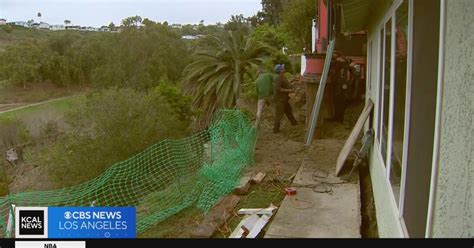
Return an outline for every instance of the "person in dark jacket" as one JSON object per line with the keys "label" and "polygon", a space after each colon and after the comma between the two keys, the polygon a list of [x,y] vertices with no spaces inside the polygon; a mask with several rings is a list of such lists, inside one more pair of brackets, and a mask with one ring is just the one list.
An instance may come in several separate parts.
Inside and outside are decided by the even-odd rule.
{"label": "person in dark jacket", "polygon": [[290,121],[292,125],[297,125],[297,122],[293,115],[291,107],[289,103],[289,98],[290,100],[289,93],[295,92],[295,90],[291,88],[289,83],[286,77],[284,76],[285,70],[284,64],[277,64],[275,67],[275,72],[276,74],[274,78],[273,84],[274,88],[273,93],[274,91],[274,97],[273,101],[275,106],[275,113],[273,133],[280,133],[280,123],[284,113]]}

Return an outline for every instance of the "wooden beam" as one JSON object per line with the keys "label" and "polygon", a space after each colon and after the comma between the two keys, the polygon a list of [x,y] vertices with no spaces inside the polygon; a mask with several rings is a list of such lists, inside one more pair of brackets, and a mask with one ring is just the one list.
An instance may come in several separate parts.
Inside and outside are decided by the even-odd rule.
{"label": "wooden beam", "polygon": [[350,134],[350,135],[346,142],[337,159],[336,170],[335,175],[338,176],[342,169],[346,160],[350,153],[364,125],[372,110],[374,105],[372,101],[369,99],[363,111],[359,117],[357,122]]}
{"label": "wooden beam", "polygon": [[208,238],[212,237],[213,233],[215,232],[216,228],[222,226],[233,214],[233,210],[237,204],[240,200],[240,197],[235,195],[230,195],[222,198],[206,216],[199,226],[189,235],[193,238]]}
{"label": "wooden beam", "polygon": [[274,210],[278,208],[276,206],[272,206],[268,208],[252,208],[242,209],[238,210],[238,214],[242,215],[245,214],[245,215],[258,214],[272,215]]}

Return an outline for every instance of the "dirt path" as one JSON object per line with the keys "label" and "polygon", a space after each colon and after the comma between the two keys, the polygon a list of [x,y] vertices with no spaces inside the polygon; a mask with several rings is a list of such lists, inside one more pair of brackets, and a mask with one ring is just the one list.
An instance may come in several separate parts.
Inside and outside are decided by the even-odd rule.
{"label": "dirt path", "polygon": [[41,105],[45,104],[59,101],[67,99],[74,97],[75,96],[68,96],[66,97],[62,97],[46,101],[30,104],[24,104],[20,103],[12,104],[0,104],[0,115],[4,114],[5,113],[11,112],[27,108]]}

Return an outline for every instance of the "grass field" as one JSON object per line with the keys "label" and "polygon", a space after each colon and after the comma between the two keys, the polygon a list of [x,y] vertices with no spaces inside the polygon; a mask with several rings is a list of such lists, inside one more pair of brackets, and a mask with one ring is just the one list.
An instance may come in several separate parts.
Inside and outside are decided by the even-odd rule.
{"label": "grass field", "polygon": [[26,116],[34,114],[34,115],[45,112],[58,112],[62,113],[71,107],[77,100],[79,96],[74,96],[70,97],[64,98],[58,100],[54,100],[46,103],[41,103],[37,105],[22,107],[5,112],[0,112],[0,119],[19,118],[26,117]]}

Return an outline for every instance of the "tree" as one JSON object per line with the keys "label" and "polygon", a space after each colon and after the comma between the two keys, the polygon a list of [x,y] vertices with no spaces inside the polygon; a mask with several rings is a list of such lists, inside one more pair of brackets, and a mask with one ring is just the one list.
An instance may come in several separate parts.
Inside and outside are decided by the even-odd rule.
{"label": "tree", "polygon": [[200,40],[195,60],[185,68],[184,72],[185,78],[185,91],[193,97],[194,105],[202,109],[205,113],[204,120],[204,124],[208,124],[212,113],[217,109],[222,107],[227,108],[234,107],[239,96],[244,76],[252,66],[260,65],[269,52],[267,47],[261,43],[239,32],[227,31],[217,35],[210,35]]}
{"label": "tree", "polygon": [[225,29],[230,31],[241,32],[247,35],[249,33],[250,29],[246,18],[241,14],[239,15],[231,15],[231,17],[229,21],[225,24]]}
{"label": "tree", "polygon": [[[265,22],[270,24],[276,26],[280,24],[282,20],[282,15],[284,8],[287,3],[292,1],[284,0],[262,0],[261,5],[262,3],[262,14],[260,14],[261,17]],[[257,17],[259,14],[257,12]]]}
{"label": "tree", "polygon": [[14,43],[7,47],[5,51],[0,54],[0,75],[11,80],[13,82],[17,84],[21,84],[25,89],[28,82],[35,82],[40,78],[40,74],[42,55],[41,49],[44,48],[35,42],[27,41],[21,41],[23,42]]}
{"label": "tree", "polygon": [[128,17],[122,20],[122,25],[126,27],[138,27],[142,22],[142,17],[141,17],[137,15],[137,16]]}
{"label": "tree", "polygon": [[37,14],[38,19],[39,18],[43,17],[42,16],[42,15],[39,11]]}
{"label": "tree", "polygon": [[114,23],[112,21],[108,26],[108,27],[110,30],[114,30],[116,27]]}
{"label": "tree", "polygon": [[143,25],[145,25],[145,27],[149,28],[156,24],[157,23],[147,18],[145,18],[142,22]]}
{"label": "tree", "polygon": [[27,25],[30,26],[35,22],[33,21],[35,20],[31,19],[27,21]]}
{"label": "tree", "polygon": [[283,15],[282,27],[291,35],[296,38],[295,41],[296,45],[292,48],[300,53],[305,48],[310,48],[311,46],[312,18],[313,19],[315,18],[316,8],[316,0],[291,0],[285,8]]}
{"label": "tree", "polygon": [[72,23],[71,22],[71,21],[66,19],[65,21],[64,19],[64,24],[67,26]]}
{"label": "tree", "polygon": [[286,31],[279,27],[275,27],[268,24],[264,24],[256,27],[252,33],[252,37],[257,40],[268,45],[276,50],[279,50],[286,46],[290,43],[291,37]]}

